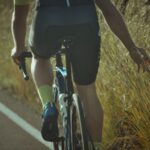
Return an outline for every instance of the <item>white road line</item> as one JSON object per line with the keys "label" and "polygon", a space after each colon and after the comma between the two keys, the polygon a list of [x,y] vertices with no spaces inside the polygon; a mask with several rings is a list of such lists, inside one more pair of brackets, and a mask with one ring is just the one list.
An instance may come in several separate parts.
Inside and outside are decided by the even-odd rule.
{"label": "white road line", "polygon": [[51,144],[49,143],[51,142],[47,142],[42,139],[40,131],[38,130],[22,118],[17,114],[11,110],[6,106],[0,102],[0,112],[1,112],[11,120],[25,131],[32,136],[37,140],[43,144],[47,147],[51,149],[51,150],[53,149],[53,145]]}

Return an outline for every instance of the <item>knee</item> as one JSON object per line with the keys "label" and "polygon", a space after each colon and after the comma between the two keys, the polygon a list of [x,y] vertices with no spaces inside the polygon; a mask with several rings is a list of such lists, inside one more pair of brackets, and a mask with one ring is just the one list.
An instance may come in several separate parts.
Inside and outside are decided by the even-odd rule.
{"label": "knee", "polygon": [[85,93],[90,92],[94,93],[92,92],[96,93],[95,82],[92,83],[87,85],[82,85],[76,84],[76,85],[78,92],[84,93],[85,91]]}

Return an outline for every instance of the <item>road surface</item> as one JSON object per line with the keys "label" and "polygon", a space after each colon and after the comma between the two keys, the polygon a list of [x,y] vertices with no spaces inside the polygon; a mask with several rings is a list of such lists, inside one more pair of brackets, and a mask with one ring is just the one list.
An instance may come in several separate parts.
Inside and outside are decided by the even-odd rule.
{"label": "road surface", "polygon": [[41,138],[40,131],[41,121],[41,117],[40,113],[37,113],[31,109],[28,105],[20,101],[16,100],[15,99],[8,91],[0,89],[0,150],[53,150],[52,145],[50,142],[46,142]]}

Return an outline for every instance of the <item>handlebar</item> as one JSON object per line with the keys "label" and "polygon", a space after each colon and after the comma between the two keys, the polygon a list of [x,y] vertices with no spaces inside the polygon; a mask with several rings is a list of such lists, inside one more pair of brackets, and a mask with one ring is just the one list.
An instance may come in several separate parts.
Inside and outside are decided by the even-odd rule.
{"label": "handlebar", "polygon": [[25,80],[29,80],[29,76],[26,69],[26,62],[25,64],[26,58],[31,58],[32,57],[32,53],[27,51],[25,52],[23,52],[19,57],[20,62],[19,67],[20,70],[22,71],[23,77]]}

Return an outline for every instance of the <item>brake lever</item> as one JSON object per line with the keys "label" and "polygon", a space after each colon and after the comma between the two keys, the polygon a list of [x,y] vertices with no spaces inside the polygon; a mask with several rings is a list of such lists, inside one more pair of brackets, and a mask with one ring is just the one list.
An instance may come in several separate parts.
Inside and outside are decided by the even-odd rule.
{"label": "brake lever", "polygon": [[26,59],[27,58],[31,58],[32,56],[31,52],[23,52],[19,57],[20,62],[19,67],[19,68],[22,72],[24,80],[27,80],[25,81],[29,80],[29,76],[27,72],[26,65],[26,61],[25,63]]}

